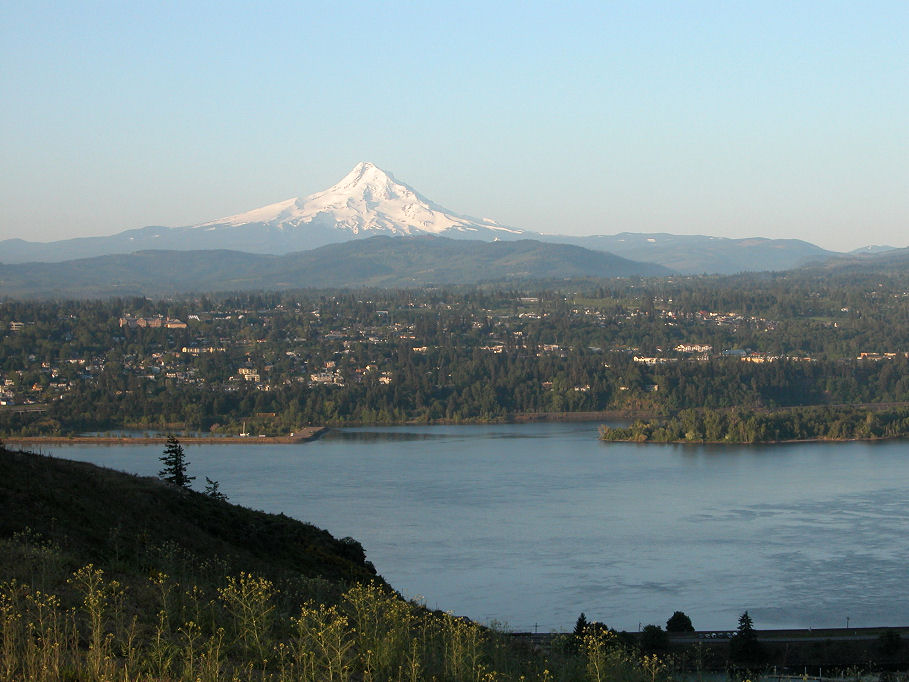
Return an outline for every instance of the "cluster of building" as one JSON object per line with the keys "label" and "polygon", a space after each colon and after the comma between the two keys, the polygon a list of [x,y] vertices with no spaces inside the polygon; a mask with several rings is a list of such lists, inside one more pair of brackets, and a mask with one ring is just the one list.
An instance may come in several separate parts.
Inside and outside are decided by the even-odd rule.
{"label": "cluster of building", "polygon": [[154,328],[183,329],[187,328],[187,323],[175,318],[171,318],[160,315],[149,317],[135,317],[128,315],[119,318],[119,326],[131,328]]}
{"label": "cluster of building", "polygon": [[909,358],[909,352],[886,352],[882,353],[878,352],[861,352],[857,357],[858,360],[878,361],[885,360],[891,360],[902,357],[903,358]]}
{"label": "cluster of building", "polygon": [[[330,297],[319,308],[284,306],[262,309],[179,313],[188,323],[165,314],[141,315],[127,313],[117,318],[122,332],[110,331],[112,352],[121,341],[133,351],[116,357],[122,372],[144,380],[211,385],[214,390],[233,391],[244,385],[264,390],[289,382],[333,388],[366,381],[391,384],[401,348],[422,356],[437,351],[440,336],[417,328],[409,308],[427,308],[424,320],[440,320],[452,306],[446,303],[406,303],[393,310],[374,310],[362,320],[350,313],[334,314],[335,304]],[[635,338],[631,336],[577,348],[547,321],[555,313],[541,306],[538,297],[520,297],[496,310],[469,308],[457,321],[465,322],[477,349],[493,354],[520,353],[563,358],[576,351],[621,353],[641,365],[654,366],[686,360],[702,361],[736,357],[744,362],[768,363],[783,359],[811,360],[738,348],[716,349],[709,343],[685,341],[670,348],[644,348],[621,343]],[[0,376],[0,405],[52,400],[65,394],[79,381],[92,381],[104,368],[106,353],[97,358],[86,352],[83,359],[43,362],[30,355],[28,365]],[[776,321],[729,312],[674,312],[670,299],[648,310],[632,309],[607,312],[587,305],[567,308],[577,324],[587,324],[589,328],[604,327],[647,315],[679,329],[676,337],[717,338],[716,331],[700,333],[691,323],[715,326],[743,326],[762,331],[774,330]],[[869,361],[885,360],[908,355],[894,352],[861,352],[857,359]],[[24,334],[33,322],[6,318],[9,334]],[[142,333],[143,329],[165,329],[177,331],[166,340],[160,335]],[[459,338],[454,333],[440,337],[457,344]],[[578,392],[590,391],[586,384],[569,387]],[[299,326],[294,332],[284,326],[288,321]],[[71,336],[78,336],[74,324]]]}
{"label": "cluster of building", "polygon": [[104,360],[100,358],[85,359],[81,358],[70,358],[58,364],[47,361],[39,361],[35,355],[28,355],[29,364],[24,368],[0,373],[0,406],[29,406],[61,398],[72,389],[75,382],[89,380],[97,376],[104,368]]}

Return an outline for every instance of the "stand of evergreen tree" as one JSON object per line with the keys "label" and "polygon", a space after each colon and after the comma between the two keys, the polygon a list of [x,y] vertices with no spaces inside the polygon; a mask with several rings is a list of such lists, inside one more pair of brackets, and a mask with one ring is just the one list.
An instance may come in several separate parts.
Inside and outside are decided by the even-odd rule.
{"label": "stand of evergreen tree", "polygon": [[604,441],[697,442],[753,443],[798,440],[840,440],[896,438],[909,436],[909,407],[874,410],[867,407],[799,407],[767,411],[734,409],[726,410],[682,410],[671,418],[640,420],[628,427],[601,427],[600,436]]}
{"label": "stand of evergreen tree", "polygon": [[163,469],[159,472],[159,476],[164,480],[179,488],[189,488],[191,483],[196,477],[187,475],[187,468],[189,463],[186,459],[184,450],[177,438],[172,435],[167,438],[166,446],[163,453],[159,459],[164,465]]}
{"label": "stand of evergreen tree", "polygon": [[755,632],[752,619],[747,610],[740,616],[737,631],[730,641],[730,659],[735,665],[751,669],[760,666],[764,659],[764,652]]}

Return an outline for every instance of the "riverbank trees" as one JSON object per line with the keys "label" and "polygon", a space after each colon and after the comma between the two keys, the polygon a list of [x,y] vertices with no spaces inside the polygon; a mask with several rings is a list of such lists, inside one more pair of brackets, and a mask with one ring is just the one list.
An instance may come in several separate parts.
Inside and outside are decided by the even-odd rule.
{"label": "riverbank trees", "polygon": [[865,440],[904,437],[909,437],[909,407],[874,409],[867,407],[800,407],[766,411],[734,409],[683,410],[669,418],[640,420],[627,427],[601,427],[600,436],[603,441],[753,443],[806,440]]}

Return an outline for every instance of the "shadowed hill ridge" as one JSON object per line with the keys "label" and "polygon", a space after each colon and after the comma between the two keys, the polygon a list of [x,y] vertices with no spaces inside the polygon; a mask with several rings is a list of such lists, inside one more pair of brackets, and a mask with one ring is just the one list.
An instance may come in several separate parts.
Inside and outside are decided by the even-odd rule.
{"label": "shadowed hill ridge", "polygon": [[27,531],[55,543],[77,563],[116,563],[126,572],[145,567],[149,552],[162,547],[176,548],[201,559],[219,557],[236,569],[273,575],[292,574],[343,582],[376,579],[375,568],[366,560],[362,547],[352,539],[337,540],[327,532],[288,517],[247,509],[192,491],[178,489],[155,478],[143,478],[88,464],[17,451],[0,448],[0,539]]}

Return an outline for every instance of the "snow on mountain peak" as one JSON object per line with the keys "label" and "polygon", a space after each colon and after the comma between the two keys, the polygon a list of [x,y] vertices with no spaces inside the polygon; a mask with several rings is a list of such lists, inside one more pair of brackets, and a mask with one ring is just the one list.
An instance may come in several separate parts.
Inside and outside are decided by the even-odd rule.
{"label": "snow on mountain peak", "polygon": [[309,195],[303,199],[295,198],[273,204],[251,211],[195,226],[212,230],[222,227],[238,227],[251,224],[262,224],[282,231],[300,228],[315,222],[355,235],[380,234],[406,235],[423,234],[442,234],[451,231],[472,233],[493,230],[521,234],[522,230],[503,227],[489,220],[478,221],[452,212],[436,204],[370,162],[360,162],[340,181],[326,190]]}
{"label": "snow on mountain peak", "polygon": [[[328,204],[334,207],[338,203],[348,204],[350,200],[374,203],[398,201],[408,203],[420,202],[429,204],[428,200],[421,197],[410,187],[397,181],[393,176],[368,162],[360,162],[341,180],[327,190],[313,194],[305,199],[305,203]],[[393,207],[385,206],[386,210]]]}
{"label": "snow on mountain peak", "polygon": [[352,192],[364,187],[379,188],[390,188],[393,184],[398,184],[390,174],[382,170],[370,162],[360,162],[338,183],[333,188],[349,188]]}

